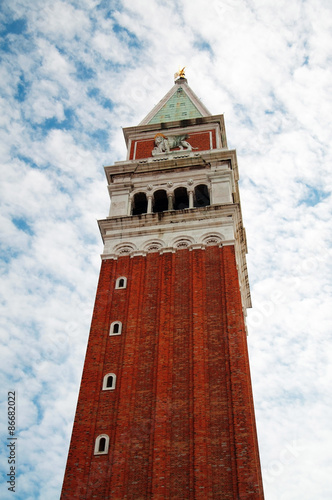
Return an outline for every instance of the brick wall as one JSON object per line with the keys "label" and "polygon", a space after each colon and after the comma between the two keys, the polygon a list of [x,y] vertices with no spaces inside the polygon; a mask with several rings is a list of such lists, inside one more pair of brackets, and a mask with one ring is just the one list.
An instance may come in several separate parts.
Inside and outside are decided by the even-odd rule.
{"label": "brick wall", "polygon": [[[234,247],[212,247],[201,250],[181,250],[175,253],[151,253],[146,256],[126,257],[103,261],[101,271],[74,427],[61,499],[184,499],[225,499],[258,500],[263,499],[245,332],[234,252]],[[106,433],[110,438],[110,449],[107,455],[94,456],[95,437]],[[110,372],[117,374],[117,382],[115,391],[101,391],[103,376]],[[117,319],[123,323],[122,335],[109,337],[109,325]],[[128,278],[127,288],[115,290],[115,281],[120,275]]]}

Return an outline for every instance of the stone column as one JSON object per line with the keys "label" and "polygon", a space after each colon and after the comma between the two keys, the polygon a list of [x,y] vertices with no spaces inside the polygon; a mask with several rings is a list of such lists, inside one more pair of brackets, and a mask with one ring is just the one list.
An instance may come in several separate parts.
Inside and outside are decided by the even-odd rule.
{"label": "stone column", "polygon": [[132,212],[132,205],[133,201],[131,197],[129,197],[128,200],[127,215],[130,216]]}
{"label": "stone column", "polygon": [[148,195],[147,198],[148,202],[147,209],[147,213],[152,213],[152,195]]}
{"label": "stone column", "polygon": [[169,193],[167,194],[168,198],[168,210],[173,210],[173,194],[171,193]]}
{"label": "stone column", "polygon": [[189,208],[194,208],[194,195],[193,190],[188,190],[189,202]]}

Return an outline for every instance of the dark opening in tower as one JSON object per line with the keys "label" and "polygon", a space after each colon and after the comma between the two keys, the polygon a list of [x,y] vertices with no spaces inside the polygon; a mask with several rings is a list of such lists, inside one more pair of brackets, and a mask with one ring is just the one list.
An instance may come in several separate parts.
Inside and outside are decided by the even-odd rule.
{"label": "dark opening in tower", "polygon": [[132,215],[138,215],[142,214],[147,213],[147,201],[146,194],[142,192],[138,193],[136,193],[134,197],[133,204]]}
{"label": "dark opening in tower", "polygon": [[154,199],[153,212],[158,213],[158,212],[162,212],[168,210],[168,203],[167,194],[165,190],[157,190],[154,194]]}
{"label": "dark opening in tower", "polygon": [[210,205],[210,198],[208,188],[206,185],[202,184],[197,186],[196,185],[195,191],[194,206],[197,207],[202,207]]}
{"label": "dark opening in tower", "polygon": [[189,200],[187,190],[185,187],[180,187],[174,190],[174,209],[177,210],[181,210],[189,207]]}

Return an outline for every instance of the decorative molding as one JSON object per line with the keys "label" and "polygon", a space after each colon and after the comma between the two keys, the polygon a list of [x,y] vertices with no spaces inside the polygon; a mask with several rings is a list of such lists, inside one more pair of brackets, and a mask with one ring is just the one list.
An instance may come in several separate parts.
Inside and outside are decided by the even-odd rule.
{"label": "decorative molding", "polygon": [[129,255],[131,258],[135,256],[145,256],[149,253],[158,252],[161,254],[169,252],[173,253],[179,250],[186,249],[192,250],[195,249],[203,249],[208,246],[234,245],[235,244],[234,240],[226,240],[224,236],[220,233],[214,233],[206,233],[196,240],[192,237],[186,236],[188,235],[179,236],[172,240],[167,245],[166,241],[159,239],[150,239],[146,241],[142,241],[139,247],[128,242],[123,243],[114,247],[114,253],[109,253],[102,255],[102,259],[116,259],[119,257]]}
{"label": "decorative molding", "polygon": [[220,245],[225,238],[222,234],[215,233],[213,234],[212,234],[205,236],[202,237],[202,243],[207,246]]}
{"label": "decorative molding", "polygon": [[179,238],[177,238],[172,242],[171,246],[178,250],[180,249],[184,249],[189,248],[192,244],[196,243],[195,242],[194,238],[185,236],[184,236]]}
{"label": "decorative molding", "polygon": [[165,244],[163,240],[151,240],[147,242],[146,242],[143,248],[143,250],[147,252],[148,253],[161,251],[160,250],[165,247]]}
{"label": "decorative molding", "polygon": [[162,255],[166,253],[174,253],[177,251],[172,247],[165,247],[160,250],[159,254]]}
{"label": "decorative molding", "polygon": [[190,251],[198,249],[204,250],[205,248],[205,246],[201,243],[195,243],[191,245],[189,249]]}
{"label": "decorative molding", "polygon": [[133,244],[129,242],[127,243],[122,243],[118,245],[114,248],[115,253],[120,256],[130,255],[132,252],[136,250],[136,246]]}
{"label": "decorative molding", "polygon": [[133,252],[130,256],[130,258],[132,258],[138,256],[143,256],[143,257],[147,255],[147,252],[142,250],[137,250]]}

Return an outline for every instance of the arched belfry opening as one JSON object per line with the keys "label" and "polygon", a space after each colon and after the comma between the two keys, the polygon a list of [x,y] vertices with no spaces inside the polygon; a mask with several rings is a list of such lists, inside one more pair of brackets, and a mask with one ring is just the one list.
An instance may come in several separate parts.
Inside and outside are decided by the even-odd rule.
{"label": "arched belfry opening", "polygon": [[184,209],[189,208],[189,198],[187,190],[185,187],[179,187],[174,190],[174,209],[176,210],[180,210]]}
{"label": "arched belfry opening", "polygon": [[160,189],[160,190],[155,191],[153,199],[153,212],[157,213],[162,212],[168,210],[168,203],[167,192],[164,190]]}
{"label": "arched belfry opening", "polygon": [[147,213],[147,208],[148,206],[146,194],[143,192],[139,192],[134,195],[133,202],[132,211],[132,215],[138,215]]}
{"label": "arched belfry opening", "polygon": [[201,184],[195,187],[194,206],[198,208],[199,207],[204,207],[210,205],[210,198],[209,191],[207,185],[203,184]]}

